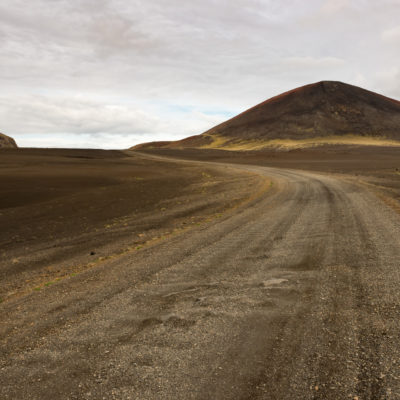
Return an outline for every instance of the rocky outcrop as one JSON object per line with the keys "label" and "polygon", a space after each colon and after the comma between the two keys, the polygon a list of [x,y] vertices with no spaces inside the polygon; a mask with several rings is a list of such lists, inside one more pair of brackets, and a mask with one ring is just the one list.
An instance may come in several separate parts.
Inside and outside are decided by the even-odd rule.
{"label": "rocky outcrop", "polygon": [[18,147],[14,139],[8,136],[1,133],[0,134],[0,148],[16,148]]}

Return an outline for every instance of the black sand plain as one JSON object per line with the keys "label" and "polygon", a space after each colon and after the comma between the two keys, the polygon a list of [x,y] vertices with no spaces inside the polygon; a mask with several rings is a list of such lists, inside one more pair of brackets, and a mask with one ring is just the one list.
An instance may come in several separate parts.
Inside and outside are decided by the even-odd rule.
{"label": "black sand plain", "polygon": [[164,149],[142,152],[19,149],[0,152],[1,228],[0,399],[202,399],[400,399],[400,318],[400,282],[399,147],[332,146],[283,152],[231,152],[215,150]]}
{"label": "black sand plain", "polygon": [[4,301],[10,296],[16,296],[42,287],[124,252],[133,251],[144,244],[215,216],[233,207],[251,195],[252,190],[246,183],[257,182],[257,177],[241,176],[207,166],[189,165],[144,158],[131,152],[96,150],[48,149],[1,149],[0,154],[0,266],[0,298]]}

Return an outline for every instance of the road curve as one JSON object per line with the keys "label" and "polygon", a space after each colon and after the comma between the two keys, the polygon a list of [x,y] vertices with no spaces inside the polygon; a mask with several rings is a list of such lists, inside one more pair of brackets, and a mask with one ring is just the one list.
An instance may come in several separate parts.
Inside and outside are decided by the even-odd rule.
{"label": "road curve", "polygon": [[400,217],[363,188],[333,177],[314,173],[258,167],[241,166],[272,178],[273,184],[267,193],[233,213],[211,223],[110,262],[38,293],[2,304],[0,308],[1,330],[0,399],[342,399],[400,399]]}

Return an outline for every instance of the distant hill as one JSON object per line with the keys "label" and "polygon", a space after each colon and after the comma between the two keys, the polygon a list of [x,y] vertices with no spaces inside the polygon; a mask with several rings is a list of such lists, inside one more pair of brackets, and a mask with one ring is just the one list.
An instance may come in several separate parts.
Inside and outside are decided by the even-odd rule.
{"label": "distant hill", "polygon": [[0,148],[16,148],[18,147],[14,139],[8,136],[1,133],[0,134]]}
{"label": "distant hill", "polygon": [[143,144],[133,147],[137,149],[156,147],[178,148],[185,147],[223,148],[236,150],[245,149],[256,149],[270,146],[277,147],[305,146],[319,144],[336,143],[383,144],[400,145],[400,102],[373,92],[351,85],[334,81],[323,81],[295,89],[274,97],[199,135],[173,142],[156,142]]}

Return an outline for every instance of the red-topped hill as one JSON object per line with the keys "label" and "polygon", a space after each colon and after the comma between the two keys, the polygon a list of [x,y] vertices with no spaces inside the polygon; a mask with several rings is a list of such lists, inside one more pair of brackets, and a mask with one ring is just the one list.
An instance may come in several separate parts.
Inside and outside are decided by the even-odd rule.
{"label": "red-topped hill", "polygon": [[[203,134],[175,142],[164,142],[160,147],[200,147],[204,145],[208,145],[219,138],[223,148],[228,143],[259,140],[266,141],[283,139],[298,140],[351,135],[396,140],[400,141],[400,102],[395,100],[358,87],[340,82],[332,81],[324,81],[311,84],[283,93],[268,100],[207,131]],[[145,144],[138,147],[150,147]]]}
{"label": "red-topped hill", "polygon": [[217,134],[229,137],[275,139],[302,139],[312,137],[320,137],[345,134],[380,136],[400,140],[400,102],[361,88],[339,82],[329,81],[323,81],[295,89],[272,98],[209,130],[207,134]]}

